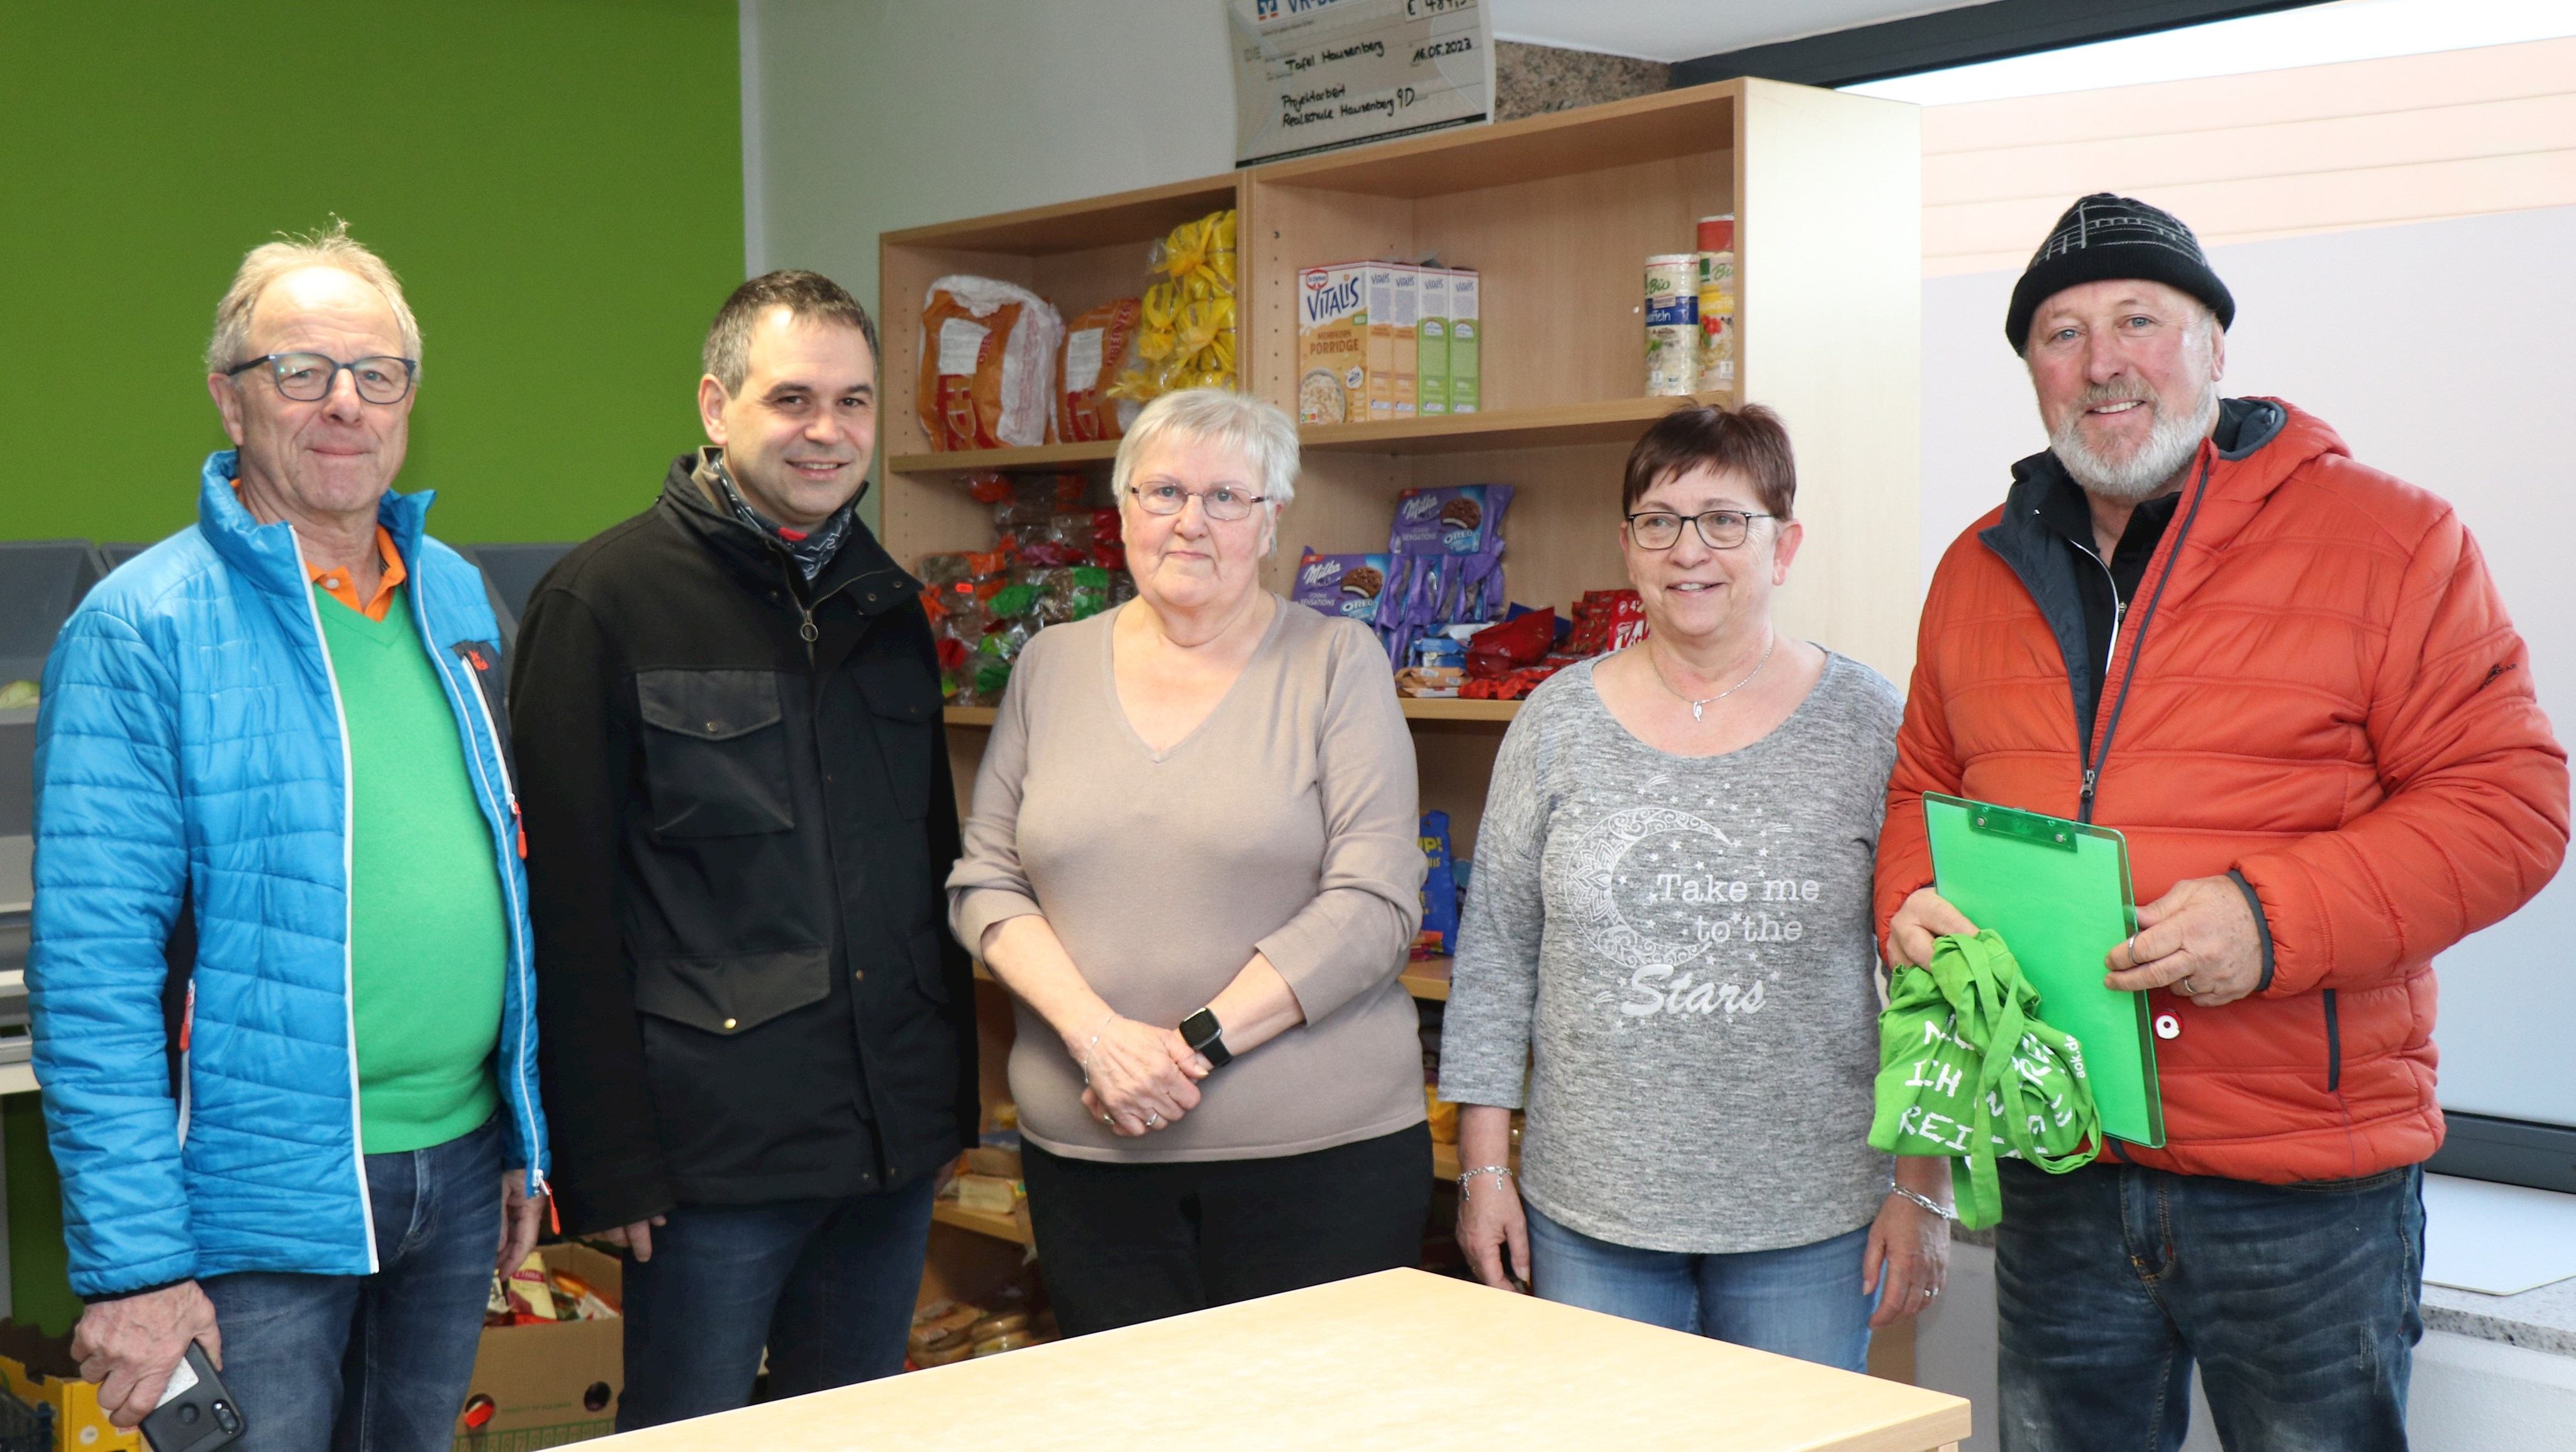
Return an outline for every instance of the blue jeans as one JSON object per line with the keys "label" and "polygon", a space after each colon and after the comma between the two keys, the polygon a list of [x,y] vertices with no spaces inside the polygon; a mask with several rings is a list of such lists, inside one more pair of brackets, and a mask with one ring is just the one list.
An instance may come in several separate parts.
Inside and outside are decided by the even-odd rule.
{"label": "blue jeans", "polygon": [[784,1398],[900,1373],[924,1267],[935,1177],[926,1174],[910,1184],[877,1193],[746,1205],[682,1204],[652,1231],[652,1259],[626,1258],[623,1277],[625,1387],[615,1421],[621,1432],[739,1408],[751,1400],[764,1348],[768,1349],[770,1398]]}
{"label": "blue jeans", "polygon": [[1803,1246],[1754,1252],[1697,1254],[1636,1249],[1596,1239],[1564,1227],[1525,1204],[1530,1239],[1533,1291],[1545,1299],[1853,1371],[1865,1372],[1874,1295],[1863,1292],[1862,1268],[1868,1228]]}
{"label": "blue jeans", "polygon": [[2355,1452],[2406,1448],[2405,1405],[2413,1345],[2419,1340],[2423,1225],[2420,1167],[2405,1167],[2358,1179],[2276,1186],[2105,1163],[2055,1177],[2010,1160],[2000,1166],[2004,1208],[1996,1244],[2001,1442],[2007,1452],[2116,1447],[2174,1452],[2187,1434],[2190,1371],[2197,1360],[2216,1431],[2229,1449]]}
{"label": "blue jeans", "polygon": [[216,1312],[223,1357],[220,1375],[245,1417],[240,1452],[446,1452],[469,1387],[501,1231],[502,1134],[497,1119],[467,1135],[424,1150],[364,1156],[379,1271],[369,1276],[244,1272],[208,1278],[201,1283]]}

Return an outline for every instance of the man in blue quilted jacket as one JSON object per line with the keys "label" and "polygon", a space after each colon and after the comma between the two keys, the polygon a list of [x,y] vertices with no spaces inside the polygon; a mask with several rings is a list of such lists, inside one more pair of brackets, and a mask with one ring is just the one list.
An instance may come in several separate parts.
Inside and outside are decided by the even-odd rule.
{"label": "man in blue quilted jacket", "polygon": [[419,367],[420,335],[391,270],[340,228],[252,250],[218,308],[206,381],[234,447],[203,466],[197,523],[129,562],[91,592],[62,631],[46,669],[38,724],[36,894],[28,976],[50,1145],[60,1171],[71,1284],[86,1302],[72,1350],[117,1425],[133,1426],[156,1405],[192,1340],[216,1363],[246,1425],[246,1452],[445,1450],[468,1387],[493,1270],[527,1254],[546,1181],[520,835],[499,695],[497,631],[478,572],[422,530],[430,494],[394,494]]}

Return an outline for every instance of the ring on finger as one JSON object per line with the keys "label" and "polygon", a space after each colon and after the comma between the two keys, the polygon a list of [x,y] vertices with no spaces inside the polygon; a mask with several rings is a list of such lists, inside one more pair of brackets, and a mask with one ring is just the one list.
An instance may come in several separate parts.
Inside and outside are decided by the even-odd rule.
{"label": "ring on finger", "polygon": [[1148,1128],[1158,1127],[1160,1123],[1159,1112],[1150,1110],[1146,1114],[1144,1122]]}

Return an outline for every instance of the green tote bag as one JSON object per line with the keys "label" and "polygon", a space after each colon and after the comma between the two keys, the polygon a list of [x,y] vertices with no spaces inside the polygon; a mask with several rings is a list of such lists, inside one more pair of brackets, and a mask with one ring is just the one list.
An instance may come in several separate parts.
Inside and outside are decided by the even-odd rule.
{"label": "green tote bag", "polygon": [[2059,1174],[2092,1162],[2102,1141],[2099,1114],[2087,1084],[2079,1043],[2038,1019],[2039,998],[1998,934],[1939,937],[1929,966],[1897,968],[1880,1022],[1882,1051],[1869,1144],[1887,1154],[1952,1156],[1966,1181],[1958,1198],[1960,1225],[1974,1230],[1997,1223],[2001,1210],[1995,1162],[2000,1154]]}

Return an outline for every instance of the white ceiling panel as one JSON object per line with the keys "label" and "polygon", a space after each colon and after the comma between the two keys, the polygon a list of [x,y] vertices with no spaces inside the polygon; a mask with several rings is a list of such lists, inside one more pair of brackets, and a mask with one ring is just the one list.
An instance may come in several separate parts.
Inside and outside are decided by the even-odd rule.
{"label": "white ceiling panel", "polygon": [[1496,38],[1672,62],[1958,8],[1978,0],[1740,0],[1489,0]]}

